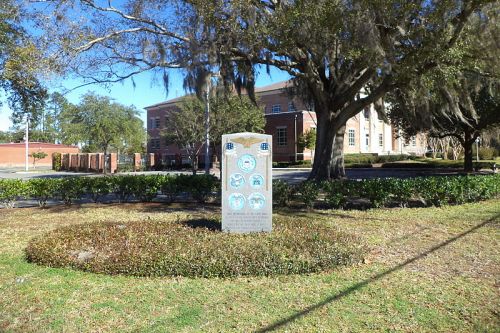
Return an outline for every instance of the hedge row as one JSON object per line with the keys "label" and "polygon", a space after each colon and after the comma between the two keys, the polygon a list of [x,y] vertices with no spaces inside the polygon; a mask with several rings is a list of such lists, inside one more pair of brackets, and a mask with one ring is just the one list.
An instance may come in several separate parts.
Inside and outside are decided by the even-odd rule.
{"label": "hedge row", "polygon": [[[278,206],[288,206],[291,201],[301,201],[307,208],[311,208],[318,202],[318,198],[323,198],[323,204],[333,208],[345,208],[349,200],[366,199],[375,207],[399,205],[403,207],[413,200],[419,200],[430,206],[439,206],[447,204],[458,204],[498,197],[500,190],[500,175],[489,175],[485,176],[466,176],[432,177],[405,179],[373,179],[360,181],[350,180],[327,182],[320,184],[305,181],[293,186],[283,181],[273,181],[273,201]],[[205,202],[211,197],[216,198],[220,197],[220,182],[216,177],[204,175],[131,175],[123,176],[49,178],[32,179],[27,181],[6,179],[0,179],[0,203],[7,207],[13,207],[16,200],[29,198],[36,199],[41,207],[44,207],[49,199],[60,199],[69,206],[76,200],[86,197],[98,203],[108,194],[114,194],[120,202],[127,202],[132,198],[144,202],[150,202],[161,193],[169,203],[180,197],[193,199],[199,202]]]}
{"label": "hedge row", "polygon": [[500,175],[488,175],[486,176],[456,176],[401,179],[388,178],[384,179],[371,179],[359,181],[349,180],[326,182],[319,185],[315,183],[307,181],[296,185],[292,185],[280,180],[273,182],[273,200],[277,206],[289,206],[292,201],[298,201],[310,209],[322,198],[322,204],[331,208],[345,208],[349,201],[360,200],[368,200],[372,207],[397,206],[405,207],[412,201],[419,201],[428,206],[440,206],[450,204],[459,204],[494,198],[500,196]]}
{"label": "hedge row", "polygon": [[[427,169],[440,168],[458,168],[463,169],[464,165],[464,160],[423,160],[420,163],[418,159],[417,161],[413,162],[400,163],[394,162],[390,162],[382,164],[382,168],[417,168],[421,169],[423,168]],[[491,170],[496,162],[492,162],[480,161],[478,162],[474,161],[473,166],[475,170],[487,169]]]}
{"label": "hedge row", "polygon": [[[346,166],[350,168],[361,167],[372,167],[372,164],[393,162],[409,160],[414,160],[418,158],[415,156],[402,154],[390,155],[361,154],[345,154],[344,157],[344,162]],[[294,167],[311,167],[311,160],[300,160],[296,162],[274,162],[273,167],[281,168]]]}
{"label": "hedge row", "polygon": [[179,175],[175,176],[167,175],[132,175],[126,176],[78,177],[56,178],[45,178],[31,179],[26,181],[14,179],[0,179],[0,203],[9,208],[13,207],[16,201],[20,199],[34,199],[38,201],[40,207],[44,207],[49,199],[58,199],[70,206],[74,201],[88,196],[95,202],[100,202],[107,194],[115,194],[120,202],[126,202],[133,198],[145,202],[150,202],[160,194],[165,195],[166,199],[170,202],[180,195],[190,196],[199,202],[204,202],[211,196],[215,196],[218,191],[219,183],[217,177],[206,175]]}

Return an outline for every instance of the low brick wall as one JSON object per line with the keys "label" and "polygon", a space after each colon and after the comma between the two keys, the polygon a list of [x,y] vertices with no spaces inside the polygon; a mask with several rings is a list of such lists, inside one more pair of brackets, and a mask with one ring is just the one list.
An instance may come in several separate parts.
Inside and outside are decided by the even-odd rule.
{"label": "low brick wall", "polygon": [[[79,148],[75,146],[61,145],[48,143],[30,142],[28,150],[29,155],[33,153],[42,152],[46,153],[47,157],[36,161],[35,166],[45,166],[43,167],[51,166],[52,162],[51,157],[53,153],[70,153],[75,154],[79,153]],[[24,167],[25,163],[25,143],[7,143],[3,144],[0,144],[0,167]],[[30,155],[29,159],[29,167],[33,169],[33,158]]]}
{"label": "low brick wall", "polygon": [[[118,168],[118,153],[111,153],[106,155],[102,153],[80,153],[76,154],[70,153],[63,153],[61,156],[61,171],[76,171],[87,172],[104,173],[104,167],[106,159],[107,161],[107,173],[116,173]],[[142,156],[139,152],[133,155],[133,170],[138,171],[142,169]],[[147,170],[153,170],[155,166],[155,158],[154,154],[148,154],[146,159],[146,165],[143,166]],[[53,170],[56,166],[52,166]]]}

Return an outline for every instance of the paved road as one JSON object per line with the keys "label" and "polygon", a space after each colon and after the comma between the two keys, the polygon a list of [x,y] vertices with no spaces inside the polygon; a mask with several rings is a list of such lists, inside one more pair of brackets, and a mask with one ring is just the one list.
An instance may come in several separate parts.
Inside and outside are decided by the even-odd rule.
{"label": "paved road", "polygon": [[[345,170],[349,179],[360,179],[383,178],[393,177],[396,178],[406,178],[433,175],[452,175],[462,173],[457,169],[412,169],[357,168]],[[16,178],[20,179],[39,178],[56,178],[74,176],[100,176],[92,173],[74,172],[57,172],[47,169],[40,169],[33,171],[25,172],[18,169],[5,169],[0,169],[0,178]],[[273,169],[273,179],[281,179],[293,183],[299,182],[307,179],[310,169]],[[150,172],[124,173],[122,174],[190,174],[190,171],[163,171],[159,172],[155,171]],[[213,172],[218,177],[218,171]],[[481,173],[490,173],[492,172],[484,171]]]}

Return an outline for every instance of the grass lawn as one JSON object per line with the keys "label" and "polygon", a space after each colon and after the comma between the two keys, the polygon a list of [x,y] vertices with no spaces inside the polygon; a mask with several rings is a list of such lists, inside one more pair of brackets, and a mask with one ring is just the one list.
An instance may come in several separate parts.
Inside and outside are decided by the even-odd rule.
{"label": "grass lawn", "polygon": [[276,213],[291,220],[298,215],[319,220],[360,236],[371,250],[363,263],[320,274],[228,279],[144,278],[99,275],[67,269],[48,268],[26,263],[23,250],[30,238],[58,227],[90,221],[131,221],[157,219],[175,219],[182,215],[206,216],[217,212],[215,208],[175,211],[158,204],[91,205],[67,208],[62,206],[42,210],[37,208],[0,210],[0,332],[265,332],[273,330],[289,332],[362,332],[372,331],[435,332],[498,332],[500,328],[500,199],[446,208],[371,210],[367,211],[317,211],[313,212],[285,211]]}

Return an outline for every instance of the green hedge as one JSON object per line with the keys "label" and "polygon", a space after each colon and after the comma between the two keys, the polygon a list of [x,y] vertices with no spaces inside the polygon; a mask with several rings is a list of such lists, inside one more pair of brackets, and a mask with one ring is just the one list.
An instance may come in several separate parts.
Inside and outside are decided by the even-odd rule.
{"label": "green hedge", "polygon": [[107,194],[114,194],[120,202],[127,202],[132,198],[144,202],[152,202],[158,195],[163,194],[167,197],[167,201],[173,201],[180,195],[186,198],[191,198],[201,203],[205,202],[212,197],[216,197],[220,189],[219,182],[216,177],[207,175],[180,175],[176,176],[166,175],[127,175],[123,176],[70,177],[60,178],[36,178],[24,181],[15,179],[0,179],[0,203],[8,208],[12,208],[17,200],[24,199],[34,199],[38,201],[40,207],[45,207],[49,199],[62,200],[66,205],[70,205],[75,201],[86,197],[91,199],[95,202],[101,202]]}
{"label": "green hedge", "polygon": [[[458,204],[498,197],[500,189],[500,174],[467,176],[431,177],[404,179],[369,179],[360,181],[350,180],[327,182],[319,185],[311,182],[305,182],[295,185],[279,180],[273,181],[273,201],[276,206],[282,207],[299,202],[309,209],[313,208],[320,197],[323,204],[333,208],[345,208],[349,201],[363,199],[370,202],[372,207],[381,207],[398,205],[404,207],[411,201],[421,201],[428,205],[438,206],[448,204]],[[0,204],[12,208],[17,200],[30,198],[37,200],[40,206],[44,207],[49,199],[61,200],[67,205],[71,205],[76,199],[89,198],[96,202],[102,201],[107,194],[114,194],[120,202],[127,202],[133,198],[142,202],[152,202],[158,195],[163,194],[167,202],[172,202],[181,197],[185,199],[190,198],[201,203],[211,199],[220,199],[220,181],[213,176],[205,175],[131,175],[123,176],[47,178],[33,179],[27,181],[12,179],[0,179]]]}
{"label": "green hedge", "polygon": [[418,201],[423,203],[427,206],[439,206],[451,204],[459,204],[500,197],[500,175],[478,175],[476,176],[443,176],[402,179],[387,178],[381,179],[328,181],[320,185],[308,182],[304,182],[293,186],[280,181],[273,181],[273,196],[274,204],[278,207],[288,206],[294,202],[300,203],[308,209],[313,207],[318,202],[318,198],[323,198],[321,202],[331,208],[345,208],[349,202],[359,200],[369,202],[371,207],[376,208],[380,207],[397,206],[405,207],[412,201]]}
{"label": "green hedge", "polygon": [[[369,168],[373,166],[371,164],[392,162],[410,160],[414,160],[418,157],[411,155],[406,155],[402,154],[390,155],[362,154],[345,154],[344,157],[345,168]],[[273,168],[287,168],[291,167],[296,168],[307,168],[311,167],[311,160],[300,160],[296,162],[291,161],[273,162]]]}
{"label": "green hedge", "polygon": [[[436,168],[456,168],[463,169],[464,165],[464,160],[420,160],[423,162],[406,162],[404,163],[390,162],[382,164],[382,168],[425,168],[429,169]],[[483,169],[487,169],[491,170],[493,168],[494,162],[480,161],[478,162],[474,161],[473,164],[474,169],[478,170]]]}

